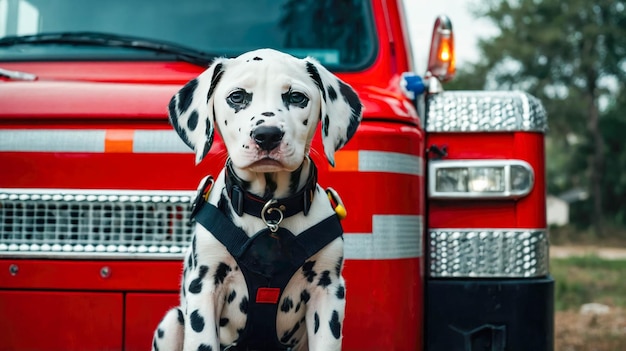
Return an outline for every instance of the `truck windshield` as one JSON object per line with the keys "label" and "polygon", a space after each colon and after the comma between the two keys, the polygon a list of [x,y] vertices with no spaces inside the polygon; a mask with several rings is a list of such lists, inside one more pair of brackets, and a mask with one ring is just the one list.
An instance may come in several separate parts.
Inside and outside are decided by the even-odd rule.
{"label": "truck windshield", "polygon": [[233,57],[250,50],[267,47],[287,52],[299,57],[313,56],[333,70],[348,71],[363,69],[375,59],[376,43],[370,5],[368,0],[334,1],[306,0],[124,0],[90,1],[80,0],[0,0],[0,61],[49,60],[114,60],[179,59],[202,64],[217,56]]}

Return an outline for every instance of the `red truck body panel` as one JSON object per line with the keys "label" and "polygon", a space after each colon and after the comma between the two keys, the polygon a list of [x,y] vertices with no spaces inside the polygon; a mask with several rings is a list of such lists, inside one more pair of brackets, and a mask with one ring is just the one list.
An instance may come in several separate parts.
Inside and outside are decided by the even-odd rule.
{"label": "red truck body panel", "polygon": [[[63,251],[30,253],[30,244],[8,242],[37,236],[37,226],[46,226],[45,216],[28,223],[28,216],[37,217],[38,205],[21,204],[2,207],[10,191],[84,191],[112,193],[134,191],[194,193],[200,180],[207,175],[217,176],[226,162],[226,148],[217,134],[210,153],[199,165],[194,165],[195,155],[177,138],[167,119],[167,106],[171,97],[187,82],[200,74],[206,68],[184,62],[87,60],[53,61],[4,61],[0,58],[1,69],[35,74],[38,79],[30,81],[0,77],[0,134],[7,139],[0,141],[0,212],[16,218],[0,219],[0,249],[0,350],[149,350],[155,328],[166,311],[178,303],[183,257],[134,256],[126,251],[103,256]],[[364,106],[364,118],[353,139],[335,155],[336,166],[331,168],[324,155],[320,134],[316,132],[310,156],[318,167],[318,182],[339,192],[349,215],[342,221],[345,244],[346,315],[343,327],[343,349],[349,351],[424,350],[426,337],[425,323],[428,306],[426,299],[429,275],[429,229],[434,228],[505,228],[540,229],[546,226],[545,203],[543,134],[530,131],[478,133],[453,132],[427,133],[416,105],[401,88],[402,74],[413,70],[407,30],[401,0],[372,0],[371,7],[377,48],[375,59],[364,69],[336,74],[356,90]],[[536,183],[529,195],[513,200],[454,200],[427,199],[427,146],[447,146],[446,160],[514,159],[528,162],[535,171]],[[19,223],[33,232],[16,233]],[[7,250],[5,242],[19,248]]]}
{"label": "red truck body panel", "polygon": [[[538,181],[527,196],[518,199],[471,201],[430,200],[429,205],[429,225],[433,228],[546,228],[546,214],[545,207],[536,205],[545,202],[546,191],[544,181]],[[447,160],[503,160],[510,159],[527,161],[535,171],[545,172],[544,134],[540,133],[522,132],[501,132],[499,133],[433,133],[428,135],[427,145],[446,145],[448,153]],[[545,173],[534,174],[540,180],[545,179]]]}

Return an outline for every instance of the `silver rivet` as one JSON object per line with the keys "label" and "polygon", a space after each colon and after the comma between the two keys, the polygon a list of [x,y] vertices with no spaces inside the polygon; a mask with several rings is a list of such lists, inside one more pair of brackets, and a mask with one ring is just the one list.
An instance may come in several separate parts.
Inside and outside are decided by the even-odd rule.
{"label": "silver rivet", "polygon": [[102,267],[100,271],[100,274],[102,278],[108,278],[110,276],[111,272],[109,267],[105,266],[106,267]]}
{"label": "silver rivet", "polygon": [[12,276],[13,276],[17,275],[19,269],[17,265],[15,264],[11,264],[9,267],[9,271]]}

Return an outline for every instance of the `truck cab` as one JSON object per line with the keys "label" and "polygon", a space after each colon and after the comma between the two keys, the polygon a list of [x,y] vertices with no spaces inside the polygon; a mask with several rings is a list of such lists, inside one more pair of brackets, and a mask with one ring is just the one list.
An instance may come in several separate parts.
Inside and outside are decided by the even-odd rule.
{"label": "truck cab", "polygon": [[[165,311],[178,304],[183,254],[191,238],[190,206],[202,177],[218,174],[226,162],[226,149],[217,137],[209,155],[196,166],[193,152],[178,137],[167,119],[167,104],[175,92],[206,69],[215,57],[231,57],[266,46],[300,57],[312,56],[356,89],[364,107],[363,121],[352,140],[336,154],[334,167],[327,163],[319,136],[315,138],[310,156],[319,167],[319,184],[338,191],[349,214],[342,222],[345,242],[346,315],[343,330],[344,350],[553,350],[553,282],[548,269],[548,233],[546,227],[544,134],[548,120],[539,100],[523,92],[444,91],[444,83],[454,76],[454,46],[452,25],[444,15],[436,20],[431,43],[412,43],[407,30],[404,6],[402,0],[308,1],[281,1],[117,0],[93,2],[78,0],[0,0],[0,316],[0,350],[144,350],[150,347],[153,332]],[[427,72],[415,72],[411,44],[430,53]]]}

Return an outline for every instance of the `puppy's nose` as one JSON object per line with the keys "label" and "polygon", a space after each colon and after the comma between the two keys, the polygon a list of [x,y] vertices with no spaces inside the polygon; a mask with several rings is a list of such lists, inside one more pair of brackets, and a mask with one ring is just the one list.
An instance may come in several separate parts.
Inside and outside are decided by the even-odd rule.
{"label": "puppy's nose", "polygon": [[277,147],[280,143],[283,137],[284,133],[277,127],[273,127],[261,126],[252,131],[252,137],[262,150],[268,151],[273,149]]}

